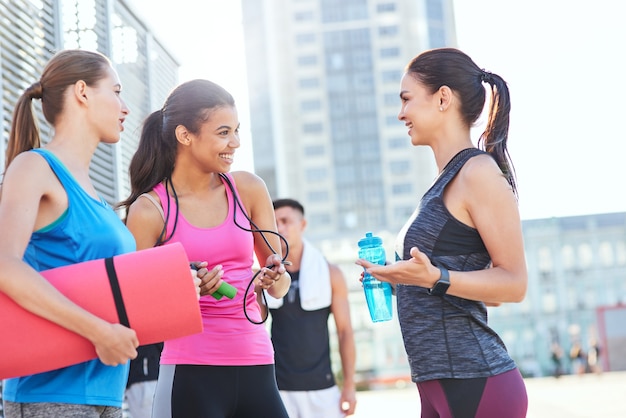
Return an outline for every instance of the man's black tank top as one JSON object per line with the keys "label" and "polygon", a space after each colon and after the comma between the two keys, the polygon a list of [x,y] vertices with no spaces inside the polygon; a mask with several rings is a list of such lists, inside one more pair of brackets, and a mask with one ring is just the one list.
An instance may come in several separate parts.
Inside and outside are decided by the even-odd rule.
{"label": "man's black tank top", "polygon": [[303,310],[300,303],[299,280],[299,272],[290,272],[292,282],[289,292],[283,299],[283,305],[279,308],[270,310],[272,315],[271,334],[275,352],[275,365],[277,382],[280,390],[299,391],[305,391],[325,389],[334,386],[335,382],[331,367],[328,322],[330,311],[330,307],[312,311]]}

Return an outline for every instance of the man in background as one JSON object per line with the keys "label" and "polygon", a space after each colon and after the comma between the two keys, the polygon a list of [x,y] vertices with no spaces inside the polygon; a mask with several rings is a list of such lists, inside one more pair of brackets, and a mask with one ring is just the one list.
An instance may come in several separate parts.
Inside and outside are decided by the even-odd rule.
{"label": "man in background", "polygon": [[160,355],[163,347],[163,343],[155,343],[137,347],[138,354],[136,358],[131,360],[129,374],[125,394],[125,400],[130,414],[130,418],[150,418],[152,414],[152,409],[154,396],[159,370]]}
{"label": "man in background", "polygon": [[[347,283],[340,269],[327,261],[320,251],[302,237],[307,224],[303,207],[298,201],[291,199],[280,199],[273,201],[278,231],[288,241],[287,269],[292,279],[290,290],[282,299],[267,298],[272,317],[271,326],[271,336],[275,351],[276,378],[283,402],[291,418],[339,418],[354,414],[356,403],[356,395],[354,377],[356,352],[350,317]],[[343,378],[341,391],[337,385],[331,367],[328,321],[331,312],[336,326]],[[283,254],[287,254],[287,249],[283,241]]]}

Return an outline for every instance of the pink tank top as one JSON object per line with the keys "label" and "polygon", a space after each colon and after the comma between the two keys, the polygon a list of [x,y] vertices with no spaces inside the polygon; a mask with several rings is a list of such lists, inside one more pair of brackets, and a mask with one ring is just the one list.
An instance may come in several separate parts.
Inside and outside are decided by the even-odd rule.
{"label": "pink tank top", "polygon": [[[232,301],[225,296],[218,300],[209,295],[201,297],[199,301],[204,329],[202,333],[171,340],[165,341],[160,364],[233,365],[239,366],[273,364],[274,354],[272,343],[264,325],[254,324],[247,319],[243,311],[244,295],[253,275],[252,269],[254,244],[252,233],[244,230],[234,224],[233,217],[236,212],[236,223],[245,228],[250,228],[250,224],[246,216],[235,202],[231,190],[223,179],[229,206],[228,215],[220,225],[210,228],[201,228],[191,225],[177,209],[175,200],[167,195],[164,185],[159,184],[153,189],[160,199],[167,221],[167,237],[171,236],[176,216],[178,220],[173,236],[169,242],[181,242],[185,248],[190,261],[208,261],[208,270],[218,264],[222,264],[224,272],[223,280],[236,287],[238,292]],[[260,310],[254,292],[254,285],[250,284],[245,302],[247,315],[255,322],[260,322],[261,318]],[[226,174],[235,189],[235,198],[240,200],[231,174]],[[168,198],[170,212],[168,217]]]}

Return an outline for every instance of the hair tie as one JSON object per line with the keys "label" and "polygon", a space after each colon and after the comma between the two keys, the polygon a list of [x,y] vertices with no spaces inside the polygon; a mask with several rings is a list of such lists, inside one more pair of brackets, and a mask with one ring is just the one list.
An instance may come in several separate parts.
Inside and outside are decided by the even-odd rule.
{"label": "hair tie", "polygon": [[31,99],[42,99],[43,95],[43,87],[40,81],[37,81],[30,86],[25,90],[25,94]]}
{"label": "hair tie", "polygon": [[480,78],[482,83],[487,83],[491,84],[493,80],[492,73],[483,69],[482,68]]}

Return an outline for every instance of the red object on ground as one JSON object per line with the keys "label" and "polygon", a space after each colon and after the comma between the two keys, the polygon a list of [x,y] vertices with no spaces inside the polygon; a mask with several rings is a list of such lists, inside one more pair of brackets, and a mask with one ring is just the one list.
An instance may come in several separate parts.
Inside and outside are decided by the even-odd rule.
{"label": "red object on ground", "polygon": [[[202,324],[197,294],[190,272],[189,260],[181,244],[175,243],[112,257],[130,327],[136,331],[141,346],[201,332]],[[0,291],[0,326],[3,336],[0,346],[0,379],[44,372],[97,358],[94,346],[87,339],[56,324],[25,310]],[[104,258],[61,267],[41,272],[43,276],[73,302],[99,317],[111,323],[120,323]]]}

